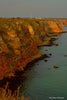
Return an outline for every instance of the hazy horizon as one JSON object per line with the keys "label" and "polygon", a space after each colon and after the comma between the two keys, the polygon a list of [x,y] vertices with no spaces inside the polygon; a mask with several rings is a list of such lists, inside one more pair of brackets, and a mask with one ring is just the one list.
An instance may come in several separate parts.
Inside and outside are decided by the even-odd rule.
{"label": "hazy horizon", "polygon": [[33,17],[48,18],[67,18],[67,12],[66,14],[67,6],[67,0],[62,1],[64,0],[0,0],[0,17],[7,17],[5,18],[12,17],[30,17],[28,18]]}

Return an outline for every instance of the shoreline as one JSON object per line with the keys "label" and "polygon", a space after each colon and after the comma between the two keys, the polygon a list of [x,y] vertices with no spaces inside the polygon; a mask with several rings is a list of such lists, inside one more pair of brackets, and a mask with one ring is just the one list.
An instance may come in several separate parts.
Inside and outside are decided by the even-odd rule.
{"label": "shoreline", "polygon": [[[29,67],[33,67],[31,66],[38,61],[48,57],[50,57],[45,54],[42,54],[38,53],[40,54],[33,56],[31,61],[26,64],[23,68],[25,70],[20,71],[16,71],[14,76],[9,77],[11,78],[7,77],[6,77],[1,80],[0,81],[0,87],[5,86],[7,82],[9,82],[14,79],[18,77],[18,78],[22,76],[20,75],[23,74]],[[50,46],[54,45],[53,41],[57,39],[54,37],[52,37],[49,41],[50,44],[46,45],[43,44],[36,47],[46,46]],[[61,32],[58,34],[59,35]],[[58,32],[57,31],[57,33],[58,33]]]}
{"label": "shoreline", "polygon": [[[0,81],[0,88],[5,87],[5,86],[7,83],[7,82],[10,83],[14,80],[16,79],[20,80],[20,78],[21,78],[23,73],[28,69],[31,67],[32,67],[32,65],[38,61],[48,57],[46,54],[41,54],[37,55],[33,57],[32,56],[32,61],[28,62],[26,66],[25,66],[23,71],[16,71],[14,76],[9,77],[11,78],[7,77],[6,77],[1,80]],[[8,85],[8,89],[12,89],[10,87],[12,86],[9,86],[9,83]],[[24,80],[23,78],[22,81]]]}
{"label": "shoreline", "polygon": [[[53,18],[53,20],[47,20],[43,19],[39,20],[35,19],[25,19],[27,20],[23,19],[0,19],[2,21],[1,25],[1,29],[0,31],[1,31],[0,35],[1,33],[0,42],[1,47],[0,50],[1,48],[0,57],[0,62],[3,62],[1,63],[0,64],[0,76],[1,74],[0,80],[3,80],[3,78],[7,78],[12,79],[10,78],[15,77],[16,74],[14,73],[21,71],[22,71],[22,74],[26,68],[33,63],[37,62],[37,61],[46,57],[46,54],[40,54],[38,50],[38,47],[45,46],[51,46],[55,44],[52,42],[58,38],[53,37],[65,32],[66,33],[67,31],[62,28],[60,23],[56,20],[56,22]],[[4,24],[4,25],[2,24],[3,22]]]}
{"label": "shoreline", "polygon": [[[0,81],[3,81],[4,79],[9,80],[16,77],[17,74],[19,77],[20,73],[24,73],[27,68],[28,70],[29,66],[30,66],[36,62],[45,58],[48,57],[46,54],[40,54],[39,52],[39,54],[32,57],[31,61],[28,62],[23,68],[23,70],[19,71],[18,69],[14,74],[14,76],[6,77],[5,77],[1,80]],[[56,40],[55,36],[54,38],[55,35],[51,34],[51,35],[47,41],[44,41],[44,43],[40,45],[36,46],[38,47],[47,46],[51,46],[56,45],[52,42]],[[62,31],[64,32],[55,32],[57,33],[56,37],[57,36],[61,33],[65,32],[66,34],[67,31],[65,30]],[[56,33],[54,32],[53,32],[54,34]],[[59,34],[58,35],[58,33],[59,33]],[[52,37],[51,38],[51,36],[52,36]]]}

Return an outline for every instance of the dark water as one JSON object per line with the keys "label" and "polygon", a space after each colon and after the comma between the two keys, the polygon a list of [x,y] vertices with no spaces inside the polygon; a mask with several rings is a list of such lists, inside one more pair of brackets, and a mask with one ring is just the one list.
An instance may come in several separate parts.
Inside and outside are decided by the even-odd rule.
{"label": "dark water", "polygon": [[[22,86],[20,90],[20,92],[24,92],[23,93],[26,97],[30,96],[32,100],[57,100],[55,99],[51,99],[48,97],[60,97],[62,98],[59,100],[62,100],[63,98],[61,97],[65,97],[64,98],[64,100],[67,100],[67,57],[63,55],[67,55],[67,33],[63,33],[62,35],[59,35],[57,40],[55,41],[53,41],[59,43],[59,46],[43,47],[41,47],[40,51],[41,53],[45,53],[49,55],[49,53],[53,54],[48,58],[45,58],[49,61],[45,62],[44,60],[41,60],[34,64],[31,68],[26,71],[23,75],[23,76],[27,79],[22,82]],[[56,69],[53,68],[53,67],[55,65],[60,67]],[[66,30],[67,30],[67,27],[64,26],[63,28]]]}

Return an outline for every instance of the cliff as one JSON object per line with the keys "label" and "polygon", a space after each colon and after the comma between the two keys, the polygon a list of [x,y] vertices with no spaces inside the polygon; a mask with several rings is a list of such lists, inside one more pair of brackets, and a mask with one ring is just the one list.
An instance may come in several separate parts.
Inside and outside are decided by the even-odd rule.
{"label": "cliff", "polygon": [[63,26],[67,26],[67,19],[58,19],[61,25]]}
{"label": "cliff", "polygon": [[22,19],[18,18],[6,19],[0,18],[0,80],[1,80],[5,77],[9,77],[14,76],[14,74],[18,71],[23,71],[27,64],[33,60],[37,58],[41,57],[41,55],[38,51],[38,50],[37,46],[46,45],[50,45],[52,44],[51,40],[52,36],[57,34],[58,36],[58,32],[63,32],[63,30],[61,26],[58,22],[57,20],[53,20],[39,19]]}
{"label": "cliff", "polygon": [[57,35],[60,33],[64,32],[64,31],[60,23],[58,23],[60,22],[55,19],[27,19],[24,21],[28,22],[31,27],[27,27],[30,29],[28,30],[31,30],[30,34],[32,35],[33,39],[37,45],[37,46],[44,45],[52,45],[52,44],[51,40],[52,36]]}
{"label": "cliff", "polygon": [[28,28],[26,24],[23,20],[17,19],[0,19],[0,79],[2,79],[4,77],[11,76],[18,70],[24,70],[24,68],[28,62],[32,61],[32,57],[38,55],[40,55],[38,51],[37,47],[32,38],[29,32]]}

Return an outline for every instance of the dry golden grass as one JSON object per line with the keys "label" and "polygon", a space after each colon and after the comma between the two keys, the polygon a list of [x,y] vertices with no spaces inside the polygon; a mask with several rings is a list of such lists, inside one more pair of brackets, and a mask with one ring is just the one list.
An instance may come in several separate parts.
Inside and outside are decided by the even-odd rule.
{"label": "dry golden grass", "polygon": [[20,96],[19,89],[21,88],[19,88],[12,94],[11,90],[8,89],[7,91],[7,88],[8,84],[4,87],[6,88],[0,88],[0,100],[33,100],[29,98],[31,97],[26,98],[26,96],[25,98],[23,94],[22,93],[20,98],[19,94]]}

